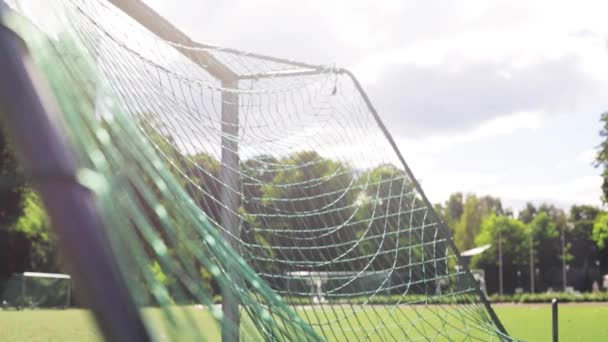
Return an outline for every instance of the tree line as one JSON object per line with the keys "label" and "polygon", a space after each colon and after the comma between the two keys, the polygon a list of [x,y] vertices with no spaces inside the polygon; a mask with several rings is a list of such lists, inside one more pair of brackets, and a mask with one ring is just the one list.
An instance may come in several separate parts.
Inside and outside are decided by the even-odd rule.
{"label": "tree line", "polygon": [[[444,249],[445,241],[438,243],[436,251],[425,251],[425,243],[433,240],[436,235],[424,232],[424,223],[428,220],[423,203],[403,170],[391,164],[381,164],[367,170],[356,170],[347,163],[323,157],[314,151],[299,151],[282,157],[260,155],[241,161],[239,169],[242,189],[242,199],[238,211],[242,221],[240,236],[243,255],[253,268],[272,282],[277,281],[275,275],[304,270],[325,271],[384,270],[395,265],[409,265],[409,269],[399,269],[403,273],[417,271],[419,277],[431,279],[434,274],[432,259]],[[14,195],[10,203],[18,203],[13,208],[5,207],[6,211],[12,210],[2,229],[6,254],[5,258],[10,260],[1,271],[3,277],[26,271],[61,272],[61,262],[56,241],[49,227],[50,223],[38,197],[26,183],[13,186]],[[221,193],[225,185],[220,180],[221,162],[207,153],[184,155],[170,136],[164,134],[147,119],[141,122],[142,131],[166,160],[166,164],[191,197],[213,222],[220,224]],[[168,286],[172,281],[163,275],[159,265],[155,264],[151,268]],[[180,247],[168,242],[172,239],[161,232],[159,236],[166,240],[171,254]],[[142,207],[152,219],[157,214],[142,200]],[[12,174],[20,173],[16,163],[11,159]],[[153,257],[152,247],[144,245],[144,249]],[[417,227],[406,234],[405,229],[410,226]],[[426,268],[421,265],[421,260],[427,260]],[[208,274],[201,266],[201,274]],[[5,144],[7,152],[11,148]]]}
{"label": "tree line", "polygon": [[[300,151],[281,157],[261,155],[241,161],[242,202],[238,210],[244,222],[240,237],[245,247],[245,256],[261,274],[274,274],[296,269],[305,269],[307,264],[319,266],[328,260],[341,260],[336,263],[325,263],[327,270],[382,269],[389,265],[414,265],[438,256],[442,248],[424,249],[425,244],[438,236],[423,233],[423,229],[412,229],[412,234],[395,234],[406,222],[409,227],[424,227],[428,213],[423,210],[424,204],[414,190],[414,186],[403,170],[390,164],[379,165],[367,170],[357,170],[343,162],[323,157],[314,151]],[[574,205],[567,212],[550,204],[534,205],[529,203],[515,215],[512,210],[503,208],[500,198],[470,194],[454,193],[443,203],[435,205],[435,210],[449,229],[458,248],[462,251],[490,243],[490,250],[472,259],[472,267],[484,269],[490,293],[497,288],[498,241],[503,251],[503,270],[506,291],[527,287],[531,263],[537,291],[564,286],[560,274],[564,262],[570,269],[571,285],[581,290],[589,290],[600,275],[608,272],[608,214],[599,208],[587,205]],[[3,262],[0,267],[0,277],[27,270],[49,272],[60,272],[61,264],[56,242],[49,228],[49,220],[35,192],[18,177],[20,170],[8,144],[3,138],[0,142],[0,172],[6,181],[0,192],[0,250]],[[201,209],[215,222],[219,222],[221,208],[220,193],[223,185],[220,180],[221,163],[208,153],[182,155],[171,138],[144,121],[142,130],[170,162],[168,166]],[[605,168],[608,164],[608,144],[601,144],[596,165]],[[418,277],[431,278],[441,271],[428,266],[416,269]],[[603,114],[601,137],[608,137],[608,114]]]}
{"label": "tree line", "polygon": [[538,206],[528,202],[516,215],[509,209],[504,210],[500,198],[470,194],[454,193],[444,203],[436,205],[436,209],[451,230],[456,244],[461,251],[488,244],[492,246],[488,250],[474,257],[471,262],[472,268],[484,269],[489,292],[499,291],[499,244],[501,244],[504,282],[504,291],[513,293],[517,287],[527,291],[531,290],[530,272],[534,273],[535,291],[558,290],[564,289],[562,269],[566,268],[566,285],[582,291],[591,291],[594,280],[601,284],[601,276],[608,271],[608,224],[608,213],[595,206],[587,205],[574,205],[567,211],[550,204],[542,204]]}

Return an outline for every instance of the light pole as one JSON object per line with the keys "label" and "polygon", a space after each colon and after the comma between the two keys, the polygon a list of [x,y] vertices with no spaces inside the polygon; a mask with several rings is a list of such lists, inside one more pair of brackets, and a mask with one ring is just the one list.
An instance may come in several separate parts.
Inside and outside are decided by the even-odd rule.
{"label": "light pole", "polygon": [[566,272],[566,263],[565,242],[565,226],[563,226],[561,232],[561,241],[562,261],[562,272],[563,290],[565,293],[567,285]]}
{"label": "light pole", "polygon": [[503,265],[502,244],[502,240],[501,231],[499,231],[498,242],[499,265],[499,293],[502,297],[503,293]]}
{"label": "light pole", "polygon": [[[570,265],[566,264],[565,269],[566,267],[566,272],[568,271],[569,271],[570,267]],[[567,289],[567,285],[566,288],[564,290],[566,293]],[[566,279],[566,284],[567,282],[567,278]],[[566,273],[566,277],[567,277],[567,273]]]}
{"label": "light pole", "polygon": [[523,284],[521,278],[521,271],[519,270],[517,270],[517,282],[516,286],[515,293],[520,293],[522,290],[523,292]]}
{"label": "light pole", "polygon": [[533,243],[532,230],[530,230],[530,248],[529,252],[530,258],[529,265],[530,263],[530,292],[533,293],[535,292],[534,280],[535,276],[534,267],[534,258]]}

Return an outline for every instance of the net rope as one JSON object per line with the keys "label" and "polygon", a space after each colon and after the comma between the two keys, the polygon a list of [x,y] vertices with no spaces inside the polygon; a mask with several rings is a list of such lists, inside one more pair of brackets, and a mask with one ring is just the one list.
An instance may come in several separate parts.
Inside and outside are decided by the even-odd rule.
{"label": "net rope", "polygon": [[[331,66],[313,66],[204,45],[189,46],[159,38],[109,3],[95,0],[41,1],[11,1],[20,14],[12,24],[27,42],[37,63],[42,67],[64,113],[60,121],[81,163],[80,182],[96,193],[117,258],[152,332],[175,339],[213,339],[212,329],[237,329],[242,340],[506,340],[482,300],[480,290],[466,267],[461,267],[450,234],[433,211],[413,176],[398,154],[355,79],[347,71]],[[228,321],[213,296],[234,292],[240,304],[241,324]],[[209,71],[214,60],[229,68],[241,79],[223,83]],[[227,107],[238,113],[238,124],[223,118]],[[214,328],[200,323],[200,316],[209,316]],[[225,162],[231,157],[239,162]]]}

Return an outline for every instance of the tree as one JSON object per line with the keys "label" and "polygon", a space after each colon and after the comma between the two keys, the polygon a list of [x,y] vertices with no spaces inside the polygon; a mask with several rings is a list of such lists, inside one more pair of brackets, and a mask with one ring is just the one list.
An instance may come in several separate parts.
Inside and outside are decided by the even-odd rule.
{"label": "tree", "polygon": [[460,220],[464,211],[464,198],[462,193],[453,193],[445,203],[445,206],[438,204],[435,206],[436,210],[441,218],[445,223],[453,234],[457,224]]}
{"label": "tree", "polygon": [[509,292],[516,287],[521,287],[523,284],[516,284],[519,279],[516,274],[526,269],[528,248],[528,242],[526,229],[526,225],[520,220],[505,216],[497,215],[494,213],[484,219],[482,224],[481,231],[474,241],[479,246],[488,244],[492,245],[487,251],[474,257],[471,264],[475,268],[483,268],[486,272],[486,278],[488,290],[492,291],[498,289],[499,241],[502,245],[503,277],[505,289]]}
{"label": "tree", "polygon": [[362,223],[357,232],[357,239],[362,239],[358,249],[362,256],[372,256],[379,254],[370,260],[372,267],[381,269],[393,264],[404,265],[410,264],[422,253],[418,247],[412,247],[409,255],[410,250],[400,249],[399,246],[416,246],[421,244],[424,215],[424,211],[418,210],[424,206],[413,192],[414,186],[404,171],[391,164],[382,164],[363,174],[359,178],[359,185],[366,190],[358,195],[360,206],[357,210],[356,217],[357,221]]}
{"label": "tree", "polygon": [[0,229],[8,227],[22,214],[22,200],[24,189],[24,184],[20,180],[20,176],[21,172],[11,146],[5,138],[1,131],[2,127],[0,127],[0,176],[5,180],[0,189]]}
{"label": "tree", "polygon": [[[276,171],[279,161],[273,156],[262,154],[251,158],[241,163],[240,169],[242,173],[242,185],[243,193],[241,214],[244,218],[241,233],[241,239],[246,243],[244,256],[258,273],[267,274],[275,274],[280,272],[280,265],[266,261],[276,259],[276,253],[267,239],[268,234],[260,229],[255,229],[263,227],[262,222],[263,216],[269,213],[263,202],[264,197],[263,189],[267,186],[271,184],[276,175]],[[278,279],[268,276],[267,281],[272,284]]]}
{"label": "tree", "polygon": [[494,213],[500,215],[505,214],[500,199],[488,195],[479,197],[473,194],[468,194],[465,199],[461,193],[453,193],[445,203],[445,206],[437,205],[435,207],[442,220],[447,224],[454,237],[456,245],[462,250],[466,250],[474,247],[475,238],[480,231],[482,220]]}
{"label": "tree", "polygon": [[[215,222],[219,222],[220,214],[220,195],[223,185],[220,178],[221,167],[221,163],[211,155],[203,152],[198,153],[187,157],[179,156],[179,162],[180,168],[187,178],[182,181],[186,190],[199,207]],[[185,177],[181,176],[182,180]]]}
{"label": "tree", "polygon": [[[277,261],[280,265],[282,260],[289,260],[290,264],[328,261],[344,253],[355,253],[351,245],[355,239],[354,202],[359,192],[353,185],[356,179],[350,167],[345,163],[325,158],[313,151],[301,151],[281,159],[278,163],[282,167],[275,172],[271,183],[263,185],[261,190],[262,196],[258,206],[260,213],[248,213],[257,217],[256,225],[267,229],[262,238],[273,246],[281,246],[277,251]],[[327,269],[347,269],[352,267],[346,263],[327,263]],[[315,246],[308,249],[300,247]]]}
{"label": "tree", "polygon": [[568,219],[564,211],[557,207],[552,204],[542,203],[537,209],[532,203],[528,202],[525,208],[519,212],[518,218],[523,222],[527,224],[531,223],[535,219],[537,215],[544,212],[552,219],[556,226],[559,231],[566,231],[568,223]]}
{"label": "tree", "polygon": [[454,239],[456,244],[460,250],[467,250],[475,247],[475,239],[481,230],[481,226],[483,219],[494,213],[497,207],[495,203],[500,203],[500,201],[495,201],[491,197],[487,196],[483,201],[473,194],[468,194],[465,200],[463,213],[460,220],[455,226]]}
{"label": "tree", "polygon": [[264,187],[272,182],[276,175],[279,161],[273,156],[263,154],[251,158],[241,163],[241,168],[243,175],[242,184],[244,201],[243,205],[247,213],[257,213],[264,209],[261,203]]}
{"label": "tree", "polygon": [[567,236],[568,246],[573,256],[571,262],[575,266],[583,268],[587,274],[591,263],[599,258],[597,246],[593,236],[596,219],[600,213],[599,208],[588,205],[572,205],[570,212],[570,216],[571,228],[568,232]]}
{"label": "tree", "polygon": [[539,288],[549,283],[547,277],[553,271],[561,267],[560,257],[561,253],[561,248],[559,238],[560,234],[555,221],[546,211],[541,211],[528,225],[532,240],[532,246],[534,253],[534,268],[539,270],[540,281]]}
{"label": "tree", "polygon": [[601,114],[600,121],[603,126],[599,133],[602,141],[598,148],[595,159],[595,167],[598,167],[602,169],[603,184],[602,185],[602,194],[603,192],[602,200],[604,203],[608,203],[608,112],[604,112],[606,113]]}
{"label": "tree", "polygon": [[[177,215],[162,218],[157,209],[157,203],[166,208],[172,208],[186,203],[176,203],[176,193],[157,177],[148,171],[139,172],[139,163],[135,162],[130,165],[127,161],[123,177],[132,183],[134,191],[130,204],[138,207],[144,212],[144,218],[135,223],[145,225],[134,230],[143,243],[144,251],[150,259],[148,270],[162,283],[168,286],[170,292],[183,293],[183,284],[168,276],[165,271],[152,241],[157,238],[163,241],[169,255],[186,258],[189,248],[195,248],[201,253],[207,253],[202,236],[187,229],[178,229],[187,225],[183,216]],[[203,212],[214,222],[219,221],[219,194],[221,187],[219,183],[220,163],[210,155],[202,152],[189,155],[180,150],[174,136],[166,126],[161,117],[152,113],[139,113],[138,127],[149,145],[153,147],[155,154],[171,174],[173,180],[183,188]],[[198,259],[192,259],[195,268],[200,271],[205,287],[216,290],[209,272]],[[124,145],[131,145],[133,141],[120,135],[114,135],[113,142],[122,151],[132,150],[132,146],[120,148]],[[171,220],[176,228],[171,230],[167,229],[166,220]],[[140,269],[140,273],[132,273],[135,278],[143,276]],[[153,233],[145,228],[149,224],[153,229]],[[135,157],[125,154],[127,160]],[[150,239],[151,234],[155,234],[155,239]],[[115,131],[108,128],[108,132]]]}
{"label": "tree", "polygon": [[529,224],[533,220],[537,213],[537,209],[536,208],[531,202],[527,202],[525,208],[519,212],[518,217],[518,219],[525,223],[525,224]]}
{"label": "tree", "polygon": [[27,238],[30,243],[29,262],[28,261],[29,270],[47,272],[57,272],[59,269],[59,255],[57,245],[57,241],[50,227],[50,220],[43,206],[39,197],[34,191],[30,189],[25,194],[23,201],[23,214],[15,223],[11,229],[13,232],[21,234]]}
{"label": "tree", "polygon": [[411,293],[426,293],[437,290],[435,279],[439,276],[447,276],[450,260],[444,260],[448,244],[444,238],[439,225],[434,223],[426,205],[414,189],[414,184],[403,170],[391,164],[381,164],[359,176],[357,185],[363,189],[357,197],[356,221],[360,223],[357,229],[358,248],[360,265],[356,267],[368,270],[384,270],[391,269],[391,274],[397,284],[402,284],[402,287],[392,289],[396,293],[407,291]]}
{"label": "tree", "polygon": [[489,216],[493,213],[497,215],[503,215],[506,213],[503,209],[501,199],[487,195],[479,198],[480,205],[480,209],[483,217]]}
{"label": "tree", "polygon": [[597,246],[599,251],[600,269],[602,274],[605,274],[608,270],[608,212],[601,212],[596,218],[593,227],[592,238]]}
{"label": "tree", "polygon": [[592,240],[593,229],[596,218],[600,212],[600,209],[596,207],[588,205],[573,205],[570,210],[570,220],[573,224],[571,235],[576,238]]}
{"label": "tree", "polygon": [[563,227],[564,229],[567,224],[567,217],[563,209],[559,208],[552,204],[542,203],[538,209],[538,213],[544,212],[548,214],[555,223],[558,230],[559,230]]}
{"label": "tree", "polygon": [[592,239],[597,245],[600,250],[605,250],[608,246],[608,213],[604,212],[597,216],[594,222],[593,226]]}
{"label": "tree", "polygon": [[479,199],[474,195],[468,195],[465,201],[463,213],[460,222],[456,225],[454,237],[456,245],[462,250],[467,250],[474,247],[475,238],[481,229],[481,225],[483,218],[480,210]]}
{"label": "tree", "polygon": [[454,193],[450,195],[450,196],[446,204],[447,213],[449,218],[454,222],[460,220],[464,212],[464,198],[462,193]]}
{"label": "tree", "polygon": [[22,215],[23,209],[23,194],[25,186],[20,180],[21,171],[12,149],[0,126],[0,177],[3,181],[0,187],[0,261],[0,281],[12,273],[24,271],[29,262],[29,242],[24,235],[13,231],[11,229],[18,218]]}

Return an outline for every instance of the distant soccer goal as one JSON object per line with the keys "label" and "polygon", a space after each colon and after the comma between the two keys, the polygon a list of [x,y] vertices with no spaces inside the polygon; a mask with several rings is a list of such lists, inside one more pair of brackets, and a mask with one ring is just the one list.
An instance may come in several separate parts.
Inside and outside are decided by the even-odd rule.
{"label": "distant soccer goal", "polygon": [[[510,338],[460,255],[446,226],[440,220],[386,126],[355,76],[346,69],[298,62],[197,43],[138,0],[80,0],[33,2],[22,0],[9,25],[25,39],[32,57],[49,87],[49,109],[31,108],[44,124],[21,123],[23,116],[11,115],[15,130],[25,127],[20,136],[43,199],[62,242],[76,280],[109,340],[148,340],[150,336],[162,336],[172,340],[206,340],[220,337],[223,341],[422,340],[506,340]],[[214,325],[200,326],[201,308]],[[41,143],[28,141],[31,136],[50,139]],[[32,104],[26,101],[13,109],[20,111]],[[29,96],[12,96],[21,101]]]}
{"label": "distant soccer goal", "polygon": [[329,299],[333,303],[345,302],[354,297],[368,298],[379,297],[399,293],[399,291],[393,291],[392,274],[391,270],[383,270],[381,271],[355,272],[351,271],[303,271],[289,272],[285,275],[286,283],[286,289],[277,289],[278,293],[295,298],[301,298],[312,299],[312,304],[318,304],[329,303]]}
{"label": "distant soccer goal", "polygon": [[71,299],[72,285],[71,276],[66,274],[45,273],[35,272],[25,272],[21,274],[15,274],[5,281],[1,295],[3,307],[9,307],[21,309],[44,308],[66,308],[70,306]]}
{"label": "distant soccer goal", "polygon": [[21,295],[20,302],[22,307],[27,308],[66,308],[70,306],[72,286],[71,281],[71,276],[66,274],[45,273],[35,272],[25,272],[22,274],[21,289]]}

